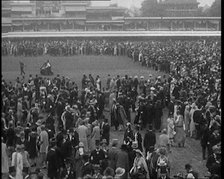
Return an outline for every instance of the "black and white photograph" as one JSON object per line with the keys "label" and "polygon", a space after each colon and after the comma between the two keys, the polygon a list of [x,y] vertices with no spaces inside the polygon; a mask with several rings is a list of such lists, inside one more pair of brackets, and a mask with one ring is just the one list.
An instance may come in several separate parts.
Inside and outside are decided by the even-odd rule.
{"label": "black and white photograph", "polygon": [[6,179],[222,179],[221,172],[221,29],[221,0],[66,0],[2,0],[1,81],[1,131],[2,161],[1,178]]}

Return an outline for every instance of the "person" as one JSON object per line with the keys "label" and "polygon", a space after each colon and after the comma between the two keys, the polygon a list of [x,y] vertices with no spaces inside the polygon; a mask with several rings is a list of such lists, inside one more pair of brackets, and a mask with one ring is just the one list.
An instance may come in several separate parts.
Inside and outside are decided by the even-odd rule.
{"label": "person", "polygon": [[173,118],[171,113],[170,113],[167,120],[167,131],[169,139],[169,143],[171,144],[171,147],[174,143],[174,136],[176,133],[174,129],[175,127],[174,122],[174,118]]}
{"label": "person", "polygon": [[88,154],[87,153],[84,149],[84,144],[81,142],[79,142],[78,149],[76,151],[75,156],[75,160],[74,165],[76,178],[78,178],[82,177],[82,172],[81,170],[83,166],[86,159],[84,159],[84,156]]}
{"label": "person", "polygon": [[52,139],[50,142],[50,143],[47,154],[46,158],[47,164],[47,176],[51,179],[56,179],[59,174],[59,164],[57,158],[58,160],[56,149],[56,141]]}
{"label": "person", "polygon": [[124,168],[119,167],[115,170],[115,174],[114,179],[125,179],[124,174],[125,176],[125,172],[126,172]]}
{"label": "person", "polygon": [[149,125],[147,132],[145,134],[143,142],[143,145],[145,149],[145,155],[146,157],[148,152],[150,153],[154,151],[154,149],[156,142],[156,136],[154,131],[153,133],[152,126],[153,125]]}
{"label": "person", "polygon": [[158,148],[162,147],[166,149],[167,153],[168,151],[169,153],[170,149],[169,137],[168,137],[166,129],[164,129],[163,128],[162,133],[159,137],[158,144]]}
{"label": "person", "polygon": [[81,176],[84,177],[87,175],[91,175],[92,176],[94,172],[93,166],[89,161],[89,156],[87,155],[83,155],[83,159],[84,163],[82,167],[81,168]]}
{"label": "person", "polygon": [[125,131],[124,136],[123,143],[130,147],[131,147],[132,143],[135,139],[134,132],[132,128],[131,129],[131,124],[129,121],[127,124],[127,127]]}
{"label": "person", "polygon": [[89,150],[87,138],[88,132],[88,128],[84,125],[84,121],[81,121],[79,126],[78,127],[77,131],[78,133],[80,143],[81,141],[84,145],[84,148],[85,152],[88,152]]}
{"label": "person", "polygon": [[208,170],[211,174],[212,175],[216,174],[220,175],[221,173],[221,151],[220,146],[216,145],[212,147],[213,153],[214,154],[211,154],[208,158],[206,164],[206,168],[207,166]]}
{"label": "person", "polygon": [[99,142],[101,137],[100,132],[100,128],[97,120],[93,122],[92,125],[93,127],[92,132],[90,137],[91,143],[90,141],[91,145],[89,146],[90,150],[94,150],[96,148],[95,144],[98,140]]}
{"label": "person", "polygon": [[109,145],[110,135],[110,126],[108,122],[108,119],[106,118],[104,118],[104,120],[101,125],[101,141],[103,138],[107,140],[107,145]]}
{"label": "person", "polygon": [[43,75],[53,75],[53,72],[51,70],[51,65],[48,59],[41,67],[40,69],[40,73]]}
{"label": "person", "polygon": [[130,171],[131,177],[132,179],[136,179],[145,178],[149,179],[149,172],[147,164],[144,157],[142,153],[138,148],[136,151],[135,149],[136,155],[136,156],[134,160],[133,166]]}
{"label": "person", "polygon": [[43,125],[41,126],[40,141],[40,145],[39,143],[40,147],[40,167],[41,165],[43,169],[44,168],[46,167],[45,164],[46,157],[47,151],[47,149],[49,145],[49,138],[48,134],[45,129],[45,126]]}
{"label": "person", "polygon": [[194,171],[193,170],[191,165],[190,164],[186,164],[185,167],[186,173],[187,171],[186,178],[187,179],[198,179],[198,173]]}
{"label": "person", "polygon": [[18,179],[23,179],[23,158],[21,154],[21,147],[20,145],[16,145],[16,150],[12,155],[12,161],[11,166],[14,167],[15,167],[15,178]]}
{"label": "person", "polygon": [[111,147],[108,152],[108,166],[111,167],[115,172],[116,168],[116,164],[118,159],[118,151],[119,153],[118,144],[118,139],[113,139],[112,142]]}
{"label": "person", "polygon": [[20,73],[21,75],[25,75],[24,68],[25,64],[24,63],[20,61],[19,64],[20,62]]}
{"label": "person", "polygon": [[142,141],[142,137],[140,131],[140,125],[136,125],[138,126],[135,126],[135,130],[134,135],[135,140],[133,141],[136,141],[138,146],[137,148],[142,152],[143,152]]}
{"label": "person", "polygon": [[129,161],[129,157],[127,151],[127,145],[123,144],[122,144],[118,153],[117,161],[116,166],[116,168],[120,168],[119,167],[124,169],[125,171],[124,176],[123,174],[123,178],[127,178],[128,177],[128,173],[130,170],[129,165],[130,165]]}
{"label": "person", "polygon": [[166,148],[162,147],[160,148],[159,149],[159,156],[157,160],[157,168],[156,166],[157,176],[159,178],[163,178],[163,176],[166,176],[167,179],[169,176],[170,167],[170,163],[167,156],[166,155]]}
{"label": "person", "polygon": [[27,151],[25,149],[25,145],[23,144],[21,144],[21,153],[23,160],[23,172],[25,175],[25,176],[29,174],[30,166],[29,159],[29,155]]}
{"label": "person", "polygon": [[74,172],[72,166],[72,161],[70,159],[66,159],[65,162],[65,166],[61,174],[62,179],[74,179],[75,177]]}
{"label": "person", "polygon": [[105,153],[100,147],[100,141],[96,141],[95,143],[96,149],[93,150],[90,155],[90,163],[94,165],[98,165],[101,166],[103,161],[105,158]]}
{"label": "person", "polygon": [[1,162],[2,166],[1,173],[2,173],[1,175],[3,179],[8,179],[9,169],[9,163],[7,147],[5,143],[3,143],[3,137],[1,138],[2,152],[2,164]]}
{"label": "person", "polygon": [[180,113],[180,110],[177,110],[177,116],[175,122],[175,129],[176,133],[174,137],[175,144],[176,142],[178,146],[181,147],[181,146],[184,147],[185,143],[186,136],[185,131],[185,126],[183,117]]}

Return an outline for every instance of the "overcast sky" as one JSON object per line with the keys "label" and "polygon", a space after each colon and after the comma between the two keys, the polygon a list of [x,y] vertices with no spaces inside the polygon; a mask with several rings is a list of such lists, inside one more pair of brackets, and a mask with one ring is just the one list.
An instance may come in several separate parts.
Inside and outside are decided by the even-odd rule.
{"label": "overcast sky", "polygon": [[[116,3],[120,6],[126,7],[129,8],[133,6],[137,7],[141,7],[141,4],[143,0],[111,0],[111,3]],[[196,0],[200,3],[199,6],[205,6],[207,4],[208,6],[212,6],[210,5],[216,0]],[[102,2],[98,2],[96,1],[92,4],[95,5],[102,5],[105,3],[101,1]]]}

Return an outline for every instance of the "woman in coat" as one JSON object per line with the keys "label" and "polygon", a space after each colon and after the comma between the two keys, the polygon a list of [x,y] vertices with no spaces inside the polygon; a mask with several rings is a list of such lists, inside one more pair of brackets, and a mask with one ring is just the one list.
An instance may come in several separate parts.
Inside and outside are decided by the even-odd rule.
{"label": "woman in coat", "polygon": [[130,178],[136,179],[143,178],[141,177],[149,179],[149,172],[147,164],[145,159],[142,153],[138,148],[136,151],[136,156],[134,160],[133,166],[130,171],[130,172],[132,175],[132,177]]}
{"label": "woman in coat", "polygon": [[11,166],[15,166],[16,176],[15,174],[15,179],[23,179],[23,158],[21,154],[21,146],[19,145],[16,146],[16,150],[12,155],[12,161]]}

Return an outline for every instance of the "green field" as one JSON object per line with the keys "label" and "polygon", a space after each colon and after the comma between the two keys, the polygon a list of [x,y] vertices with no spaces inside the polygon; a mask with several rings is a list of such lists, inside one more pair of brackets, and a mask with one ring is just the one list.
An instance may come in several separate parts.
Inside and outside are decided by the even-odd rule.
{"label": "green field", "polygon": [[[130,59],[126,57],[97,56],[84,56],[62,57],[53,57],[49,56],[35,57],[13,57],[2,57],[2,74],[4,79],[9,80],[15,81],[16,77],[20,75],[19,61],[21,61],[26,65],[25,68],[26,75],[25,77],[27,80],[29,73],[34,75],[39,74],[39,70],[42,64],[48,59],[52,65],[52,70],[55,75],[58,74],[68,77],[76,81],[77,84],[80,85],[83,74],[87,75],[91,73],[94,78],[98,75],[100,75],[102,81],[102,85],[105,86],[107,74],[111,74],[112,77],[117,75],[124,76],[125,74],[133,76],[138,75],[138,77],[144,75],[147,80],[150,73],[155,77],[163,74],[164,73],[154,71],[145,67],[140,66],[138,63],[135,63]],[[207,169],[205,166],[205,161],[202,160],[202,156],[201,151],[200,142],[193,139],[187,138],[185,148],[181,148],[173,147],[172,152],[169,156],[171,163],[171,176],[179,172],[185,172],[184,167],[186,163],[190,163],[195,170],[199,172],[200,177],[206,176]],[[123,138],[123,132],[115,132],[111,129],[111,138],[118,138],[121,142]],[[165,127],[166,125],[167,113],[167,109],[164,109],[163,122],[162,126]],[[107,116],[109,115],[106,113],[104,114]],[[157,136],[160,134],[158,132]]]}

